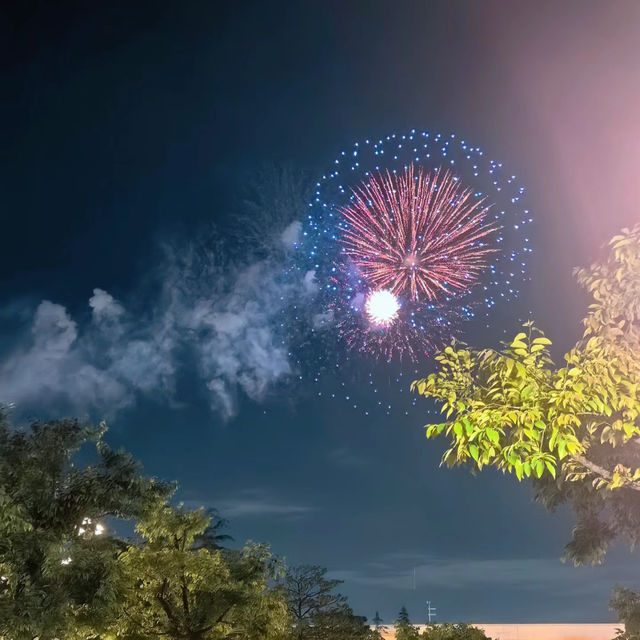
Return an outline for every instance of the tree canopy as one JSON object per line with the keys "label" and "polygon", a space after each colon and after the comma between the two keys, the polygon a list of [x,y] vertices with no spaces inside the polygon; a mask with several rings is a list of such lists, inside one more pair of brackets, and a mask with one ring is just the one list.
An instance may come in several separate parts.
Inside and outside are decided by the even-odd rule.
{"label": "tree canopy", "polygon": [[[128,453],[112,451],[103,440],[104,426],[92,427],[71,419],[31,424],[28,430],[13,429],[4,413],[0,415],[0,638],[33,639],[113,637],[127,639],[216,640],[224,638],[263,639],[281,637],[287,631],[289,619],[282,591],[270,587],[279,564],[264,545],[249,545],[241,550],[221,549],[221,542],[230,538],[219,531],[225,524],[215,512],[208,515],[202,510],[189,511],[166,504],[175,487],[143,476],[140,465]],[[111,535],[101,521],[105,518],[133,519],[139,538],[131,543]],[[93,444],[96,451],[90,464],[78,465],[76,455]]]}
{"label": "tree canopy", "polygon": [[[277,640],[366,640],[380,637],[348,606],[346,598],[334,590],[342,581],[326,578],[326,569],[314,566],[292,567],[284,574],[284,565],[265,545],[249,543],[241,550],[222,547],[231,538],[222,531],[227,523],[213,510],[189,510],[168,503],[176,487],[142,475],[141,466],[127,452],[111,450],[104,440],[105,426],[93,427],[71,419],[32,424],[25,430],[12,427],[6,413],[0,412],[0,639],[133,640]],[[136,537],[129,541],[114,534],[123,518],[136,523]]]}
{"label": "tree canopy", "polygon": [[576,562],[600,561],[613,537],[626,536],[635,545],[640,534],[640,361],[637,356],[640,346],[640,227],[624,231],[610,241],[606,257],[588,267],[575,270],[578,282],[593,298],[584,321],[584,334],[564,357],[564,364],[556,368],[550,356],[551,341],[530,322],[504,348],[476,350],[455,342],[436,357],[439,370],[411,385],[419,394],[440,401],[447,421],[426,427],[427,438],[445,435],[450,442],[442,461],[448,466],[468,464],[478,470],[490,466],[521,478],[535,478],[536,496],[552,509],[566,500],[572,504],[578,519],[566,554]]}
{"label": "tree canopy", "polygon": [[435,625],[429,625],[422,631],[421,638],[424,640],[492,640],[486,636],[483,630],[468,624],[455,624],[446,623]]}
{"label": "tree canopy", "polygon": [[346,597],[335,590],[343,581],[326,578],[327,569],[313,565],[304,565],[296,567],[292,567],[287,570],[283,585],[292,622],[291,637],[296,640],[363,640],[377,637],[376,633],[369,628],[364,617],[356,616],[348,605]]}
{"label": "tree canopy", "polygon": [[190,511],[162,505],[137,526],[142,538],[140,544],[130,546],[119,558],[122,615],[111,628],[117,636],[133,640],[152,637],[170,640],[216,640],[224,638],[265,639],[281,636],[287,627],[288,618],[284,599],[279,591],[269,589],[268,582],[275,574],[278,564],[267,548],[261,545],[250,545],[239,551],[222,549],[198,543],[208,530],[211,519],[201,510]]}
{"label": "tree canopy", "polygon": [[412,624],[410,618],[409,614],[405,606],[402,606],[400,610],[397,618],[394,624],[395,636],[396,640],[418,640],[420,633],[417,627]]}
{"label": "tree canopy", "polygon": [[[0,636],[16,639],[33,638],[71,637],[72,632],[81,634],[83,626],[95,627],[106,614],[113,600],[110,584],[121,542],[109,536],[99,521],[106,517],[126,519],[139,517],[154,505],[165,500],[173,490],[171,486],[143,476],[139,465],[128,453],[112,451],[103,440],[104,427],[91,427],[74,420],[35,422],[26,430],[13,429],[6,413],[0,412]],[[78,467],[74,461],[76,453],[95,446],[94,463]]]}

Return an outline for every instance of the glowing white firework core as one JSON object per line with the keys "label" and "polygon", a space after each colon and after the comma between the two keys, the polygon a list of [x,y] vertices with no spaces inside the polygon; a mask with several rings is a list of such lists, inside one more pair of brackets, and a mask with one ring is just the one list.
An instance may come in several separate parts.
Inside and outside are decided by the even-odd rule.
{"label": "glowing white firework core", "polygon": [[397,318],[400,307],[397,297],[391,292],[387,290],[379,290],[370,294],[366,299],[365,308],[366,313],[370,321],[374,324],[383,327],[387,327]]}

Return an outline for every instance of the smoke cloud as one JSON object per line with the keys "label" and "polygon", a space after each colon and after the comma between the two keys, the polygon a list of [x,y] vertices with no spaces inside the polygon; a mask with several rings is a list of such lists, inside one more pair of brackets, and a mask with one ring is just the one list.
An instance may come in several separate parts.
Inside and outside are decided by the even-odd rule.
{"label": "smoke cloud", "polygon": [[[240,397],[245,396],[255,401],[262,401],[276,384],[287,379],[295,371],[290,359],[284,318],[290,303],[296,295],[306,298],[315,290],[314,273],[284,276],[285,249],[278,255],[241,266],[225,263],[218,252],[199,244],[165,248],[164,263],[160,271],[160,291],[151,296],[140,288],[131,298],[131,308],[102,289],[96,287],[88,301],[90,312],[75,320],[65,306],[44,299],[32,313],[30,324],[3,356],[0,367],[0,402],[14,404],[20,409],[57,406],[63,410],[108,416],[135,403],[141,395],[176,400],[176,379],[185,367],[195,368],[202,390],[208,394],[212,409],[228,420],[236,414]],[[279,237],[288,248],[296,241],[300,228],[294,222]]]}

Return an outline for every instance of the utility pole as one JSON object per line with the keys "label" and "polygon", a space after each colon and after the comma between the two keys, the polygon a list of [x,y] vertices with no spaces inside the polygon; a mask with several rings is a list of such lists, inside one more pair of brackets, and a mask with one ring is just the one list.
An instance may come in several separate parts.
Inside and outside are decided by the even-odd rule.
{"label": "utility pole", "polygon": [[432,621],[432,617],[436,617],[436,608],[432,607],[431,605],[431,601],[426,601],[427,607],[427,614],[428,622],[430,625]]}

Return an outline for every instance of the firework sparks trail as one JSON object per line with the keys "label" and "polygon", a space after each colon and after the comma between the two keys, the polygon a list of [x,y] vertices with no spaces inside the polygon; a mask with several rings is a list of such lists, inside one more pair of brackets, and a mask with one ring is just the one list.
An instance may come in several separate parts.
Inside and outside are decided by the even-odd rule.
{"label": "firework sparks trail", "polygon": [[371,175],[369,179],[354,188],[352,202],[339,209],[347,225],[341,238],[344,252],[359,268],[364,279],[375,289],[386,289],[396,295],[403,295],[413,301],[434,300],[443,295],[470,288],[487,266],[489,255],[495,251],[485,242],[497,227],[484,221],[489,208],[482,199],[474,199],[471,189],[464,188],[449,171],[426,171],[411,164],[398,174],[388,171]]}
{"label": "firework sparks trail", "polygon": [[[429,362],[429,355],[460,334],[468,321],[469,331],[477,331],[482,324],[491,327],[489,317],[498,307],[522,318],[521,286],[530,281],[526,267],[532,251],[530,236],[534,220],[526,202],[525,187],[507,167],[454,133],[446,134],[412,130],[359,141],[341,150],[317,181],[300,230],[299,241],[290,273],[309,282],[309,294],[294,305],[282,327],[294,326],[298,342],[291,350],[301,379],[312,379],[319,396],[328,395],[368,414],[375,407],[390,413],[392,409],[387,387],[395,380],[401,393],[418,362]],[[366,388],[360,391],[358,380],[366,380]]]}

